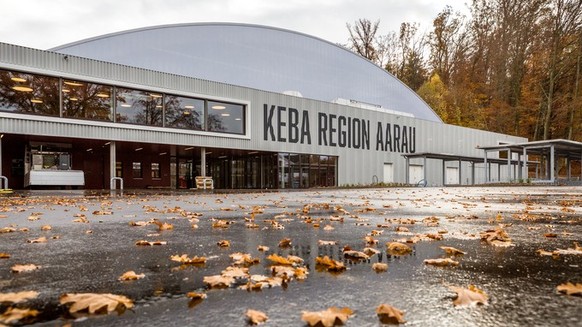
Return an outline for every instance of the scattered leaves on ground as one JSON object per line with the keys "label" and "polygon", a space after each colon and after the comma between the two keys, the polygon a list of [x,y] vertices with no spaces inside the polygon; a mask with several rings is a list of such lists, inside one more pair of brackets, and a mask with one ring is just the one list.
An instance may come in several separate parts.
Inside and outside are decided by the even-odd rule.
{"label": "scattered leaves on ground", "polygon": [[179,262],[183,264],[204,264],[207,260],[207,258],[202,256],[201,257],[195,256],[190,258],[187,254],[184,254],[180,255],[173,255],[169,258],[173,261]]}
{"label": "scattered leaves on ground", "polygon": [[221,240],[217,242],[217,245],[220,247],[230,247],[231,244],[229,240]]}
{"label": "scattered leaves on ground", "polygon": [[317,265],[321,267],[324,267],[324,269],[330,272],[341,272],[346,270],[346,266],[341,262],[330,258],[327,256],[323,256],[325,257],[316,257],[315,260]]}
{"label": "scattered leaves on ground", "polygon": [[161,245],[165,245],[168,243],[165,241],[159,241],[161,240],[153,241],[140,240],[136,241],[135,245],[140,246],[152,246]]}
{"label": "scattered leaves on ground", "polygon": [[466,254],[466,252],[465,252],[453,247],[443,246],[439,247],[446,252],[445,253],[448,255],[457,256]]}
{"label": "scattered leaves on ground", "polygon": [[34,264],[26,264],[24,265],[18,264],[15,265],[11,267],[11,272],[18,273],[32,271],[41,268],[41,266],[38,266]]}
{"label": "scattered leaves on ground", "polygon": [[17,308],[9,307],[0,317],[0,322],[7,324],[14,324],[19,322],[24,319],[34,317],[38,315],[39,311],[33,309],[23,308]]}
{"label": "scattered leaves on ground", "polygon": [[426,259],[425,258],[424,263],[428,265],[432,265],[441,267],[450,266],[458,266],[459,264],[459,262],[455,261],[450,258],[440,258],[438,259]]}
{"label": "scattered leaves on ground", "polygon": [[412,247],[411,249],[408,245],[398,242],[389,242],[385,245],[387,246],[387,250],[389,254],[398,256],[402,255],[406,255],[412,253]]}
{"label": "scattered leaves on ground", "polygon": [[29,239],[28,238],[27,243],[45,243],[47,242],[47,238],[43,236],[35,239]]}

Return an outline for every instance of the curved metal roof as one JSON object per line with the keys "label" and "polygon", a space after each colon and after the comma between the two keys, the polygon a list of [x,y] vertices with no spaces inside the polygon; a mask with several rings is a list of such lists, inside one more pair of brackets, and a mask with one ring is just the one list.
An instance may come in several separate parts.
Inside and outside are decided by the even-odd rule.
{"label": "curved metal roof", "polygon": [[51,51],[131,66],[269,91],[282,93],[287,91],[298,92],[304,97],[330,102],[339,98],[377,105],[389,109],[411,114],[418,118],[438,122],[443,122],[430,107],[415,93],[391,74],[364,58],[340,46],[312,36],[288,30],[258,25],[225,23],[194,23],[156,26],[125,31],[91,38],[53,48]]}

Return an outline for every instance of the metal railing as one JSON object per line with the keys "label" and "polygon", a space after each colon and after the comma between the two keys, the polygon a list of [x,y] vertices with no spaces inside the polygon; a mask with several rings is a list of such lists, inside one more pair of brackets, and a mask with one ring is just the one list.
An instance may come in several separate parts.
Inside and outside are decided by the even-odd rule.
{"label": "metal railing", "polygon": [[110,186],[111,190],[112,190],[116,189],[116,185],[117,185],[116,181],[119,180],[120,190],[123,190],[123,178],[119,177],[112,177],[110,180]]}
{"label": "metal railing", "polygon": [[2,189],[8,189],[8,178],[5,176],[0,176],[0,178],[3,182],[2,183]]}

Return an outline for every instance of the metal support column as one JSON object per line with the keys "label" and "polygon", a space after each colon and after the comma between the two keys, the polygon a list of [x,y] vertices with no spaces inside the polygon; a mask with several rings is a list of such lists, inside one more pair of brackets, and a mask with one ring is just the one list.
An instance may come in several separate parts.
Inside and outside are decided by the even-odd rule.
{"label": "metal support column", "polygon": [[507,178],[507,182],[510,183],[512,180],[512,170],[511,159],[512,153],[510,149],[508,147],[507,152],[507,157],[508,155],[507,162],[507,174],[508,174]]}
{"label": "metal support column", "polygon": [[406,184],[410,184],[409,162],[410,160],[408,156],[406,156],[405,159],[405,182]]}
{"label": "metal support column", "polygon": [[114,179],[116,176],[116,142],[112,140],[109,144],[110,156],[109,171],[110,169],[110,189],[115,191],[116,187],[116,180]]}
{"label": "metal support column", "polygon": [[484,153],[484,163],[485,179],[485,183],[488,183],[490,178],[489,166],[487,160],[487,150],[485,150]]}
{"label": "metal support column", "polygon": [[555,156],[554,151],[555,153],[554,145],[551,145],[550,148],[550,182],[554,183],[555,181],[555,164],[554,159],[555,161]]}
{"label": "metal support column", "polygon": [[462,162],[460,159],[458,162],[459,167],[458,170],[459,185],[462,185]]}
{"label": "metal support column", "polygon": [[471,185],[475,185],[475,162],[471,162],[470,165],[471,163]]}
{"label": "metal support column", "polygon": [[444,160],[442,160],[442,183],[444,187],[446,184],[446,161]]}
{"label": "metal support column", "polygon": [[528,168],[528,161],[527,152],[527,148],[524,147],[523,150],[523,170],[522,175],[525,180],[529,179]]}
{"label": "metal support column", "polygon": [[201,150],[201,167],[200,172],[201,170],[201,176],[207,176],[206,173],[206,148],[202,147]]}
{"label": "metal support column", "polygon": [[428,182],[427,177],[427,158],[425,155],[423,158],[423,179]]}

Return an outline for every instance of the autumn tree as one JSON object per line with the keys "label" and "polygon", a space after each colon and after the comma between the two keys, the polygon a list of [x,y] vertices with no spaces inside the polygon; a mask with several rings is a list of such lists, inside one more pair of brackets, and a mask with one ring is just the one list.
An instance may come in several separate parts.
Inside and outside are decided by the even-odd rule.
{"label": "autumn tree", "polygon": [[380,21],[371,22],[369,19],[360,19],[355,22],[353,26],[348,23],[345,23],[350,35],[349,42],[349,48],[363,57],[373,62],[377,62],[378,56],[376,48],[376,35]]}

